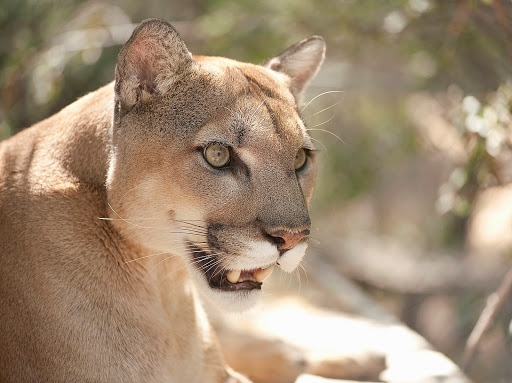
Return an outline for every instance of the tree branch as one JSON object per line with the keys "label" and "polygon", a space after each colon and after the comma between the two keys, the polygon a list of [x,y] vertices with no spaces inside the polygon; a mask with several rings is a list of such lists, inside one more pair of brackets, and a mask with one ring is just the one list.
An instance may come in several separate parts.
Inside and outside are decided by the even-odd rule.
{"label": "tree branch", "polygon": [[463,371],[467,371],[475,355],[483,335],[493,322],[500,309],[512,291],[512,268],[505,276],[498,290],[488,297],[486,305],[481,314],[474,328],[467,341],[462,364]]}

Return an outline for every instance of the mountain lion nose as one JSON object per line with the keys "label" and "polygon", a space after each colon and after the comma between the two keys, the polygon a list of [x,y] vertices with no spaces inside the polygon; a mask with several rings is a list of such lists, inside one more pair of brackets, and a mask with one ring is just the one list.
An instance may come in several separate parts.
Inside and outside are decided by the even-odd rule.
{"label": "mountain lion nose", "polygon": [[291,249],[305,237],[310,234],[310,230],[307,229],[300,232],[293,233],[285,230],[280,230],[268,233],[271,241],[277,245],[278,250],[287,250]]}

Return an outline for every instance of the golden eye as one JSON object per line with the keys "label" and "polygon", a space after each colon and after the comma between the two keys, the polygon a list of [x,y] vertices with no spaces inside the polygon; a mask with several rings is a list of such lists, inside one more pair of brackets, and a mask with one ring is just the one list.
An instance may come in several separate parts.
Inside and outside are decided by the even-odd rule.
{"label": "golden eye", "polygon": [[307,157],[307,155],[305,149],[301,149],[303,148],[299,149],[296,155],[294,167],[295,167],[295,170],[298,170],[303,167],[306,161]]}
{"label": "golden eye", "polygon": [[230,161],[230,153],[229,148],[223,145],[219,144],[213,144],[205,148],[203,155],[206,160],[212,167],[219,168],[227,165]]}

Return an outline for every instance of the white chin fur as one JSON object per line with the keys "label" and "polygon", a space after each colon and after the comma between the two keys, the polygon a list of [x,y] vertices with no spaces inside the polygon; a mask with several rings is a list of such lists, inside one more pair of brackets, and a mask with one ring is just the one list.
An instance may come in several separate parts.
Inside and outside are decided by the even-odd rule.
{"label": "white chin fur", "polygon": [[281,269],[286,272],[292,272],[300,263],[304,255],[307,248],[307,243],[302,243],[297,245],[293,248],[283,253],[282,257],[278,261]]}
{"label": "white chin fur", "polygon": [[208,287],[206,291],[202,288],[203,296],[207,297],[210,301],[217,305],[221,310],[229,312],[236,312],[240,313],[251,309],[256,306],[260,299],[262,290],[258,289],[239,291],[227,291],[215,290]]}

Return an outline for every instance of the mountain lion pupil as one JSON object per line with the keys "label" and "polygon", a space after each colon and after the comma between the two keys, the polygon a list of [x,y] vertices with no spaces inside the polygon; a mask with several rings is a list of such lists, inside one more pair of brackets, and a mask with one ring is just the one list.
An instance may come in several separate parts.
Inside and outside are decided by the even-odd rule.
{"label": "mountain lion pupil", "polygon": [[206,148],[203,155],[207,162],[213,167],[217,168],[225,166],[229,163],[230,159],[230,152],[227,146],[218,144],[214,144],[207,147]]}

